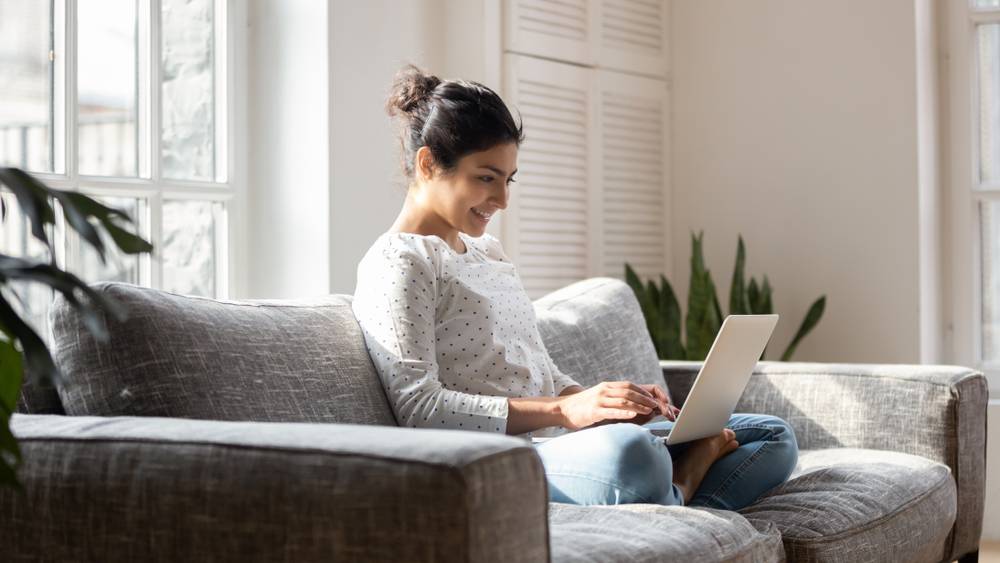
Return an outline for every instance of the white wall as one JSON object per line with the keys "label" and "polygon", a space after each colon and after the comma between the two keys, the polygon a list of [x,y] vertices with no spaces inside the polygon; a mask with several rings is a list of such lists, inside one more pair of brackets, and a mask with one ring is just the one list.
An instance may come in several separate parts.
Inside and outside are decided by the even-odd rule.
{"label": "white wall", "polygon": [[800,345],[794,359],[812,361],[917,363],[921,361],[915,9],[913,0],[811,2],[698,0],[673,2],[674,167],[673,194],[674,279],[681,280],[678,297],[686,300],[691,231],[705,230],[705,253],[726,312],[738,232],[747,244],[749,275],[768,274],[774,288],[775,311],[782,315],[767,356],[775,360],[788,344],[814,298],[827,294],[826,313],[818,326]]}
{"label": "white wall", "polygon": [[248,135],[248,214],[247,231],[248,279],[244,297],[293,298],[327,294],[330,282],[329,245],[330,170],[329,149],[327,30],[327,8],[325,3],[312,0],[254,0],[249,4],[247,129]]}
{"label": "white wall", "polygon": [[364,2],[342,1],[330,3],[330,109],[331,123],[330,146],[330,292],[335,293],[354,293],[357,263],[377,236],[389,228],[397,216],[405,197],[405,186],[399,163],[397,137],[383,106],[395,72],[409,61],[444,78],[460,77],[484,82],[490,70],[484,47],[484,2],[480,0],[373,0]]}

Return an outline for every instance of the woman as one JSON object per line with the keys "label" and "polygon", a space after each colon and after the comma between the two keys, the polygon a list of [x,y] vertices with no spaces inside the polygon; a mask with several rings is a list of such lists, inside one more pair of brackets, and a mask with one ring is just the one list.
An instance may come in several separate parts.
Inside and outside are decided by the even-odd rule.
{"label": "woman", "polygon": [[[615,380],[584,388],[552,363],[537,327],[532,303],[498,239],[484,231],[492,216],[507,206],[523,133],[498,95],[478,83],[456,80],[442,81],[410,65],[398,73],[386,106],[389,115],[399,118],[403,170],[409,182],[405,203],[392,227],[375,241],[359,265],[353,307],[369,352],[399,423],[404,426],[468,430],[550,438],[535,445],[545,467],[551,500],[579,504],[657,503],[668,505],[698,505],[737,510],[788,478],[798,458],[793,430],[779,417],[735,413],[720,435],[668,447],[648,429],[671,427],[678,411],[662,387]],[[651,421],[660,414],[668,420]]]}

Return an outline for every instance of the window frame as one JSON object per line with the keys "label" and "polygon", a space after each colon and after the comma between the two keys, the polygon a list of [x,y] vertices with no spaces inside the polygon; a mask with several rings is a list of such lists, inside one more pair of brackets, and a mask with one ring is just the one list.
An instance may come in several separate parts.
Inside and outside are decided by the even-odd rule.
{"label": "window frame", "polygon": [[979,108],[976,28],[979,24],[1000,24],[1000,8],[975,8],[970,0],[963,0],[939,4],[946,38],[945,52],[943,58],[946,69],[943,88],[946,93],[948,124],[943,145],[946,165],[946,235],[951,239],[945,242],[945,262],[951,275],[947,277],[950,320],[946,328],[946,343],[952,363],[967,365],[986,374],[992,397],[1000,397],[1000,362],[983,361],[982,260],[981,229],[979,207],[980,202],[1000,201],[1000,184],[981,184],[979,180],[979,161],[978,116]]}
{"label": "window frame", "polygon": [[[216,227],[218,233],[215,275],[216,298],[225,299],[244,294],[247,282],[246,250],[247,165],[246,150],[246,5],[238,0],[213,0],[215,13],[214,32],[215,42],[223,41],[225,60],[216,59],[215,72],[216,102],[216,128],[225,128],[225,133],[215,137],[216,162],[226,167],[225,181],[197,181],[168,179],[161,176],[161,69],[160,0],[138,0],[137,17],[138,69],[137,111],[138,147],[137,177],[82,176],[78,171],[77,152],[77,0],[54,0],[52,4],[56,62],[52,90],[55,119],[52,124],[55,151],[52,156],[53,172],[31,172],[51,187],[98,196],[141,198],[147,200],[146,215],[140,233],[154,245],[154,255],[140,259],[140,285],[163,288],[162,244],[163,240],[163,203],[171,199],[218,201],[225,206],[225,221]],[[57,264],[74,272],[81,263],[80,238],[64,226],[61,215],[57,215],[55,243]]]}

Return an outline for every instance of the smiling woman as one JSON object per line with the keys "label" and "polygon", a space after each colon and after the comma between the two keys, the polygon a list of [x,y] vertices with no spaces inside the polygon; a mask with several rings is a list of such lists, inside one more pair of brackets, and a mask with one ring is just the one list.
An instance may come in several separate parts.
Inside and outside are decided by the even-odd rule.
{"label": "smiling woman", "polygon": [[494,214],[507,206],[523,135],[500,96],[481,84],[459,80],[443,81],[410,65],[397,76],[386,110],[401,121],[402,167],[409,181],[405,203],[391,229],[378,237],[359,263],[352,307],[397,422],[403,426],[503,433],[537,440],[552,500],[581,504],[614,504],[630,502],[695,503],[736,510],[786,478],[797,458],[794,436],[788,424],[774,417],[736,414],[722,433],[671,451],[644,425],[671,425],[678,411],[663,388],[624,380],[603,382],[585,389],[556,366],[542,341],[532,300],[498,239],[484,230]]}

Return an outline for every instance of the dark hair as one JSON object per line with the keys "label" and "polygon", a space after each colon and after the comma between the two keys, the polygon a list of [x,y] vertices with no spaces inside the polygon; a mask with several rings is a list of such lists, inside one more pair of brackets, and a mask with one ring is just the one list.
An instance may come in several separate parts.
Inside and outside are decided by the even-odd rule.
{"label": "dark hair", "polygon": [[412,177],[414,170],[414,157],[420,147],[427,145],[440,169],[446,172],[454,169],[459,159],[469,153],[485,150],[502,143],[513,142],[519,146],[524,140],[522,124],[516,124],[510,112],[500,97],[491,89],[477,82],[461,80],[442,80],[409,63],[397,73],[385,107],[390,116],[399,118],[402,167],[407,177]]}

